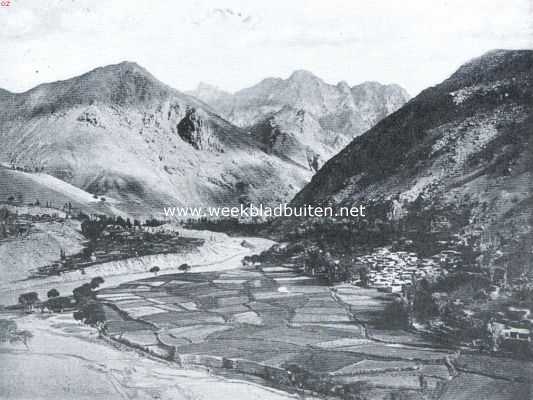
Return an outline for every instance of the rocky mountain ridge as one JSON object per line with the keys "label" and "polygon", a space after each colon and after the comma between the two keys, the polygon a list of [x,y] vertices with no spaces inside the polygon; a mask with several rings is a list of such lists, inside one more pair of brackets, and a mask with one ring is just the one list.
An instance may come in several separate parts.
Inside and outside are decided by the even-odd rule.
{"label": "rocky mountain ridge", "polygon": [[50,174],[91,193],[106,195],[123,201],[126,207],[138,213],[150,214],[170,205],[200,206],[237,204],[241,201],[255,200],[267,203],[288,200],[310,178],[311,172],[265,153],[259,149],[259,143],[244,131],[219,116],[207,105],[160,82],[140,66],[130,61],[99,68],[77,77],[62,81],[40,85],[24,93],[7,93],[0,96],[0,162]]}
{"label": "rocky mountain ridge", "polygon": [[196,90],[188,93],[207,103],[220,114],[233,123],[249,131],[261,144],[264,151],[270,154],[274,154],[314,171],[346,145],[350,140],[366,131],[383,118],[396,110],[409,100],[409,96],[405,90],[397,85],[385,85],[375,82],[367,82],[351,87],[345,82],[340,82],[336,85],[328,84],[310,72],[303,70],[296,70],[287,79],[275,78],[267,78],[253,86],[231,94],[205,84],[200,84]]}

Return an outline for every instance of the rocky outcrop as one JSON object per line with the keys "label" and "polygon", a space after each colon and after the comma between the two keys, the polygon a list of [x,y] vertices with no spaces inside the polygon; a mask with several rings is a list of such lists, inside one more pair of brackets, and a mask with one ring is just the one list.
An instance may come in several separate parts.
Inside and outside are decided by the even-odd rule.
{"label": "rocky outcrop", "polygon": [[203,120],[198,114],[194,108],[191,108],[186,111],[184,118],[178,123],[176,128],[179,136],[197,150],[207,150],[224,152],[221,146],[213,134],[208,122]]}

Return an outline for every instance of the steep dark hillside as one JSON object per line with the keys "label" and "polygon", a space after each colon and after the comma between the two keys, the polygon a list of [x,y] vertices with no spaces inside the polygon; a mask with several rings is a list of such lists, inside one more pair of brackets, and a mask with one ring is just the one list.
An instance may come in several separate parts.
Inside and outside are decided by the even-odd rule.
{"label": "steep dark hillside", "polygon": [[425,216],[428,227],[437,220],[445,224],[456,215],[460,229],[477,231],[482,248],[500,249],[486,263],[504,262],[501,252],[513,255],[518,271],[524,265],[515,258],[524,252],[515,250],[533,243],[531,232],[533,209],[533,51],[508,51],[498,50],[486,54],[465,64],[446,81],[424,91],[399,110],[356,139],[323,167],[294,199],[293,204],[325,203],[350,205],[362,202],[386,207],[389,219],[412,220],[416,215]]}

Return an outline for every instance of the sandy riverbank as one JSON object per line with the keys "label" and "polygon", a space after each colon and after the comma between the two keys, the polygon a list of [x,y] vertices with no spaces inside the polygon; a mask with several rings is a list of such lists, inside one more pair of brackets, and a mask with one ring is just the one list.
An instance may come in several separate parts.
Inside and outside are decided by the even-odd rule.
{"label": "sandy riverbank", "polygon": [[0,385],[3,399],[38,400],[52,399],[56,400],[69,399],[145,399],[200,400],[267,399],[272,400],[295,399],[297,396],[249,382],[229,379],[213,376],[204,371],[179,369],[175,364],[150,358],[133,350],[119,349],[98,338],[95,329],[80,325],[73,321],[70,315],[54,315],[47,318],[36,314],[16,318],[19,328],[30,330],[34,335],[27,350],[23,345],[0,345]]}
{"label": "sandy riverbank", "polygon": [[[16,304],[19,294],[30,291],[36,291],[41,299],[46,298],[46,292],[53,287],[63,294],[70,294],[72,290],[96,276],[104,277],[105,283],[102,287],[112,287],[128,281],[152,277],[153,273],[145,272],[155,265],[161,267],[161,273],[168,273],[179,272],[178,267],[183,263],[189,263],[193,268],[193,272],[222,271],[239,267],[243,257],[248,255],[257,254],[275,244],[268,239],[258,238],[231,237],[225,234],[206,231],[180,230],[180,234],[186,237],[199,238],[205,240],[204,244],[196,250],[188,254],[179,254],[155,255],[133,258],[112,262],[97,265],[87,269],[83,275],[80,271],[73,271],[58,276],[54,276],[38,279],[13,281],[5,280],[0,283],[0,305]],[[250,247],[244,247],[240,244],[245,239]]]}

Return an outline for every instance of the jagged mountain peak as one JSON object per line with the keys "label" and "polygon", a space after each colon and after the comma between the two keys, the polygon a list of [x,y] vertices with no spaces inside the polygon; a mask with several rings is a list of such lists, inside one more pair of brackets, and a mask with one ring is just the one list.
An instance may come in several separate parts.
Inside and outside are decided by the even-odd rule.
{"label": "jagged mountain peak", "polygon": [[135,77],[141,77],[163,86],[167,86],[156,78],[146,69],[137,63],[132,61],[122,61],[122,62],[96,68],[81,76],[79,78],[88,77],[95,75],[100,78],[115,79],[131,79]]}
{"label": "jagged mountain peak", "polygon": [[[128,70],[133,71],[140,71],[146,74],[149,74],[147,70],[136,62],[134,61],[125,60],[115,64],[111,64],[97,68],[96,69],[120,70],[126,71]],[[87,72],[90,73],[95,70]]]}
{"label": "jagged mountain peak", "polygon": [[339,81],[336,86],[337,88],[345,92],[349,92],[351,88],[350,87],[348,83],[346,81],[342,80],[343,81]]}
{"label": "jagged mountain peak", "polygon": [[322,82],[323,81],[311,72],[307,70],[301,69],[298,70],[295,70],[289,77],[287,80],[292,82],[296,82],[305,83],[313,81],[318,81]]}
{"label": "jagged mountain peak", "polygon": [[208,104],[218,113],[233,123],[248,130],[263,146],[267,152],[273,152],[300,165],[308,165],[309,154],[313,153],[312,160],[321,159],[320,163],[312,162],[312,169],[316,171],[316,166],[328,159],[344,146],[350,139],[363,133],[378,121],[403,105],[409,98],[407,92],[398,86],[381,84],[372,82],[352,87],[344,80],[335,85],[327,83],[309,71],[300,69],[294,71],[287,79],[267,78],[255,85],[239,91],[232,95],[216,96],[211,92],[198,89],[192,94]]}
{"label": "jagged mountain peak", "polygon": [[46,88],[52,86],[56,87],[70,83],[76,83],[89,82],[98,80],[103,84],[107,84],[119,81],[131,80],[141,78],[163,86],[167,86],[157,80],[154,76],[143,67],[135,62],[129,61],[122,61],[120,63],[97,67],[81,75],[66,79],[54,82],[41,84],[26,92],[26,93],[34,91],[42,88]]}
{"label": "jagged mountain peak", "polygon": [[97,103],[118,106],[129,106],[160,102],[172,96],[185,99],[185,95],[159,81],[145,69],[136,63],[128,61],[96,68],[86,73],[68,79],[39,85],[25,92],[11,96],[3,106],[3,112],[26,116],[33,116],[41,114],[49,114],[60,110],[83,105],[89,105]]}
{"label": "jagged mountain peak", "polygon": [[[379,82],[375,81],[365,81],[363,82],[353,86],[352,89],[360,87],[361,88],[365,88],[370,89],[377,88],[385,86],[389,86],[390,85],[385,85]],[[395,85],[398,86],[399,88],[399,85]]]}
{"label": "jagged mountain peak", "polygon": [[214,85],[209,84],[204,82],[199,82],[195,90],[186,92],[186,94],[193,96],[208,104],[215,102],[225,101],[231,94],[221,89]]}
{"label": "jagged mountain peak", "polygon": [[387,115],[399,108],[410,99],[410,96],[404,88],[397,84],[383,84],[373,81],[367,81],[352,87],[351,91],[354,101],[356,104],[372,102],[377,102],[382,105]]}
{"label": "jagged mountain peak", "polygon": [[84,85],[100,87],[106,85],[112,90],[117,91],[124,90],[125,92],[119,94],[119,98],[114,100],[127,100],[122,97],[133,96],[137,98],[131,100],[144,100],[148,97],[156,95],[170,92],[175,90],[160,81],[144,68],[135,62],[128,61],[124,61],[119,63],[105,66],[94,69],[78,77],[68,80],[76,82],[81,85]]}
{"label": "jagged mountain peak", "polygon": [[283,85],[285,81],[280,78],[267,77],[269,78],[262,79],[260,82],[253,86],[242,89],[236,92],[235,95],[238,96],[248,97],[253,96],[257,96],[257,93],[265,93],[269,91],[276,90]]}
{"label": "jagged mountain peak", "polygon": [[214,85],[202,81],[200,82],[199,82],[196,88],[196,91],[200,91],[202,90],[209,91],[224,92],[218,86]]}

